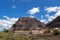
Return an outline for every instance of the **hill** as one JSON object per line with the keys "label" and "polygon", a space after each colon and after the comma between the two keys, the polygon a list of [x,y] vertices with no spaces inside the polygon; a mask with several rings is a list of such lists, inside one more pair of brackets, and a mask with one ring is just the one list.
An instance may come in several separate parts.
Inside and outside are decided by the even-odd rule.
{"label": "hill", "polygon": [[52,21],[48,23],[47,23],[46,27],[51,28],[60,28],[60,16],[57,17]]}
{"label": "hill", "polygon": [[45,24],[40,22],[40,21],[34,18],[26,17],[22,17],[20,18],[19,18],[17,22],[14,24],[13,25],[10,30],[12,31],[16,31],[25,30],[38,30],[46,26],[45,25]]}

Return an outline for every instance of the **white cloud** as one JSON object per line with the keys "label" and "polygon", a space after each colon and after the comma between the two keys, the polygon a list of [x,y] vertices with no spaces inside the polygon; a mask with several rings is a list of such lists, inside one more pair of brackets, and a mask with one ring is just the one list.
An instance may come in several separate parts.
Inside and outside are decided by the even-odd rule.
{"label": "white cloud", "polygon": [[44,18],[43,14],[42,16],[41,14],[41,18]]}
{"label": "white cloud", "polygon": [[0,19],[0,31],[2,29],[3,31],[4,28],[8,29],[19,19],[17,18],[11,18],[6,16],[2,16],[7,19]]}
{"label": "white cloud", "polygon": [[57,11],[55,15],[56,17],[59,16],[60,16],[60,10],[58,11]]}
{"label": "white cloud", "polygon": [[52,20],[56,18],[57,17],[51,16],[46,17],[49,19],[45,20],[47,19],[43,19],[39,20],[43,23],[47,24],[47,23],[52,21]]}
{"label": "white cloud", "polygon": [[46,24],[46,19],[42,19],[39,21]]}
{"label": "white cloud", "polygon": [[45,9],[48,13],[53,12],[55,12],[59,10],[59,7],[51,7],[47,8],[47,6]]}
{"label": "white cloud", "polygon": [[3,16],[4,18],[9,19],[11,19],[7,16]]}
{"label": "white cloud", "polygon": [[28,11],[27,13],[31,15],[33,15],[39,12],[39,10],[40,12],[39,7],[35,7],[29,10]]}
{"label": "white cloud", "polygon": [[0,32],[3,31],[3,28],[0,28]]}
{"label": "white cloud", "polygon": [[49,14],[45,14],[45,17],[49,17]]}
{"label": "white cloud", "polygon": [[36,16],[31,15],[28,17],[33,18]]}
{"label": "white cloud", "polygon": [[57,17],[53,16],[49,16],[48,19],[48,21],[51,21]]}
{"label": "white cloud", "polygon": [[12,8],[16,8],[16,6],[14,5],[12,5]]}
{"label": "white cloud", "polygon": [[38,17],[37,20],[40,20]]}
{"label": "white cloud", "polygon": [[55,14],[51,16],[46,17],[48,18],[48,22],[52,21],[54,19],[58,16],[60,16],[60,6],[55,6],[57,7],[49,7],[44,9],[49,13],[51,12],[55,12]]}

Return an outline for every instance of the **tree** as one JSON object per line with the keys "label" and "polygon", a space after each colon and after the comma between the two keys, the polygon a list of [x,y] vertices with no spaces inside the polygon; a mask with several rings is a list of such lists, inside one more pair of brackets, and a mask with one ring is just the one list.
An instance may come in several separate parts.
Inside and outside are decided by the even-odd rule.
{"label": "tree", "polygon": [[52,31],[49,30],[47,30],[43,33],[50,33]]}
{"label": "tree", "polygon": [[9,30],[4,28],[4,31],[2,32],[9,32]]}

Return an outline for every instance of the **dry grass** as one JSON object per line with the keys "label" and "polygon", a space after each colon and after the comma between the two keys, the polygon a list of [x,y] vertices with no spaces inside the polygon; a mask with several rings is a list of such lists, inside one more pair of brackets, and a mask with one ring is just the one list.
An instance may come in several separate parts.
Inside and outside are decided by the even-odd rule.
{"label": "dry grass", "polygon": [[51,34],[43,34],[31,35],[27,35],[19,34],[15,34],[11,32],[7,33],[9,32],[1,32],[0,35],[0,40],[60,40],[60,35],[55,36]]}

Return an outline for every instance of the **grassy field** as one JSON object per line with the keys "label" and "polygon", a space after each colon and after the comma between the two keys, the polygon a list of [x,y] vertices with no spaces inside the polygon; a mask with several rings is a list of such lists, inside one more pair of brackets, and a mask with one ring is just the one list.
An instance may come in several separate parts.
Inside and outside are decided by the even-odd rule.
{"label": "grassy field", "polygon": [[26,35],[27,36],[20,34],[8,33],[3,32],[1,33],[0,34],[0,40],[31,40],[31,38],[30,37]]}
{"label": "grassy field", "polygon": [[27,35],[19,34],[15,34],[11,32],[7,33],[9,32],[1,32],[0,35],[0,40],[60,40],[60,35],[55,35],[47,34],[43,34],[31,35]]}

